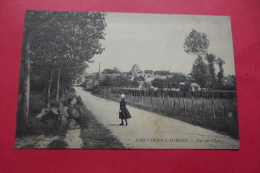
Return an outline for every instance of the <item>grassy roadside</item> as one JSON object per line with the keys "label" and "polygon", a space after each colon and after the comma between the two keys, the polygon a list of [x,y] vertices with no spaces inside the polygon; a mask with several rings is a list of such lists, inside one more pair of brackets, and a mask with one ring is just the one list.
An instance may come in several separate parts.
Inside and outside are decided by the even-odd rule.
{"label": "grassy roadside", "polygon": [[[18,148],[30,148],[53,149],[67,149],[67,144],[64,140],[68,128],[61,128],[60,125],[54,122],[50,121],[47,123],[43,123],[39,121],[35,118],[41,111],[44,106],[44,95],[40,93],[31,93],[30,98],[30,114],[28,127],[26,129],[18,130],[17,129],[15,147]],[[81,133],[81,137],[83,141],[83,149],[123,149],[125,148],[121,142],[111,133],[109,129],[100,124],[90,111],[85,106],[82,101],[77,103],[77,106],[83,110],[82,115],[77,121],[80,126]],[[53,102],[51,104],[53,108],[57,103]],[[20,96],[18,101],[20,102],[22,96]],[[18,108],[18,114],[20,109]]]}
{"label": "grassy roadside", "polygon": [[[24,129],[16,129],[16,137],[20,137],[38,135],[45,135],[50,136],[61,135],[59,136],[65,135],[66,129],[62,130],[60,128],[55,121],[48,121],[48,123],[42,123],[38,120],[35,117],[41,112],[44,107],[44,94],[40,93],[33,93],[31,94],[30,95],[29,118],[27,127]],[[20,112],[20,106],[21,96],[19,96],[18,102],[18,106],[17,117]],[[57,103],[53,101],[51,103],[51,107],[56,107]]]}
{"label": "grassy roadside", "polygon": [[[45,148],[54,149],[61,149],[66,148],[67,144],[63,141],[66,131],[66,129],[61,129],[58,124],[54,121],[48,121],[48,123],[43,123],[36,119],[35,117],[41,112],[42,108],[44,108],[44,94],[42,93],[31,93],[30,96],[30,103],[29,110],[30,114],[29,118],[29,122],[26,128],[22,129],[16,129],[16,133],[15,148],[32,148],[47,149]],[[18,107],[17,116],[18,116],[20,109],[21,95],[19,95],[18,100]],[[50,106],[54,107],[56,103],[52,101]]]}
{"label": "grassy roadside", "polygon": [[[207,129],[212,130],[218,133],[229,136],[235,139],[239,139],[238,131],[238,127],[237,116],[231,119],[221,113],[220,108],[224,101],[218,100],[215,101],[216,107],[216,119],[212,115],[211,108],[208,106],[203,115],[201,109],[195,104],[199,104],[200,100],[194,100],[195,112],[192,112],[191,104],[186,106],[187,111],[184,114],[183,107],[178,105],[176,102],[176,111],[168,107],[167,104],[163,105],[162,102],[157,102],[152,105],[147,103],[135,100],[131,100],[127,99],[127,104],[139,109],[140,109],[155,113],[175,119],[197,126]],[[105,95],[101,95],[97,93],[94,93],[96,96],[120,103],[120,95],[113,96]],[[232,100],[224,100],[227,107],[232,104]],[[210,102],[210,99],[204,101],[206,102]]]}
{"label": "grassy roadside", "polygon": [[110,130],[97,121],[95,117],[86,107],[82,102],[78,103],[82,105],[80,105],[84,111],[84,115],[82,116],[78,122],[80,126],[81,130],[81,137],[83,141],[83,148],[86,149],[125,149],[124,145],[110,132]]}

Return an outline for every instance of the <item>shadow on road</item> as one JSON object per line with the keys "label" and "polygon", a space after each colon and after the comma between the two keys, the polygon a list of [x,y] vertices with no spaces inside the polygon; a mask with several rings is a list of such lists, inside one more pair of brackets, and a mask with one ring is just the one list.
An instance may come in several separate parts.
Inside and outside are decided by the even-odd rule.
{"label": "shadow on road", "polygon": [[116,124],[107,124],[107,126],[120,126],[122,125]]}

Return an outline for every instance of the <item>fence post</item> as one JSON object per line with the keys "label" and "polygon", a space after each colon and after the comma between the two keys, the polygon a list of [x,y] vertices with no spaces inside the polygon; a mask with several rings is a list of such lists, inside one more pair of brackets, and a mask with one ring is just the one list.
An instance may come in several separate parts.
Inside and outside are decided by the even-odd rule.
{"label": "fence post", "polygon": [[193,114],[195,111],[193,99],[193,96],[191,96],[192,104],[193,110]]}
{"label": "fence post", "polygon": [[215,111],[214,103],[213,100],[213,96],[211,96],[212,107],[214,118],[216,118]]}
{"label": "fence post", "polygon": [[174,96],[174,113],[175,111],[175,94]]}
{"label": "fence post", "polygon": [[184,111],[185,114],[186,112],[186,108],[185,99],[183,98]]}
{"label": "fence post", "polygon": [[168,108],[170,111],[170,103],[169,94],[168,97]]}
{"label": "fence post", "polygon": [[178,98],[179,98],[179,107],[181,107],[180,99],[180,95]]}
{"label": "fence post", "polygon": [[143,98],[143,94],[142,97],[142,103],[144,101]]}
{"label": "fence post", "polygon": [[205,105],[205,101],[203,99],[202,112],[202,116],[204,113]]}

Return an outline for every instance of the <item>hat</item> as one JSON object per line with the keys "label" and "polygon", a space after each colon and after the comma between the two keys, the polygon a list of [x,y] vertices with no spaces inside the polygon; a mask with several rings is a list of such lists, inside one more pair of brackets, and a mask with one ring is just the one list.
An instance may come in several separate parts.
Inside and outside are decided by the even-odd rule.
{"label": "hat", "polygon": [[120,94],[122,95],[120,96],[122,99],[126,97],[125,96],[124,94]]}

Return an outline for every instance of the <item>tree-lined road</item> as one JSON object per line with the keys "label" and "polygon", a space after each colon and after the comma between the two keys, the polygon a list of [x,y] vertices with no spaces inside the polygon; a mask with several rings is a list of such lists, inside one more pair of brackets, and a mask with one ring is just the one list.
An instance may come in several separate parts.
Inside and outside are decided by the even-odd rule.
{"label": "tree-lined road", "polygon": [[127,105],[127,107],[132,116],[132,118],[128,120],[128,126],[119,126],[121,121],[118,116],[119,108],[119,103],[111,101],[94,96],[88,92],[84,91],[81,87],[75,87],[76,93],[81,96],[82,100],[86,106],[93,114],[97,119],[101,123],[106,127],[123,143],[126,148],[139,149],[212,149],[239,149],[239,141],[230,137],[196,126],[192,125],[170,118],[136,108]]}

